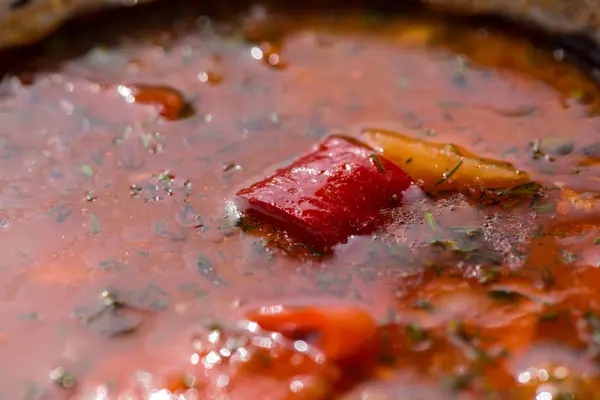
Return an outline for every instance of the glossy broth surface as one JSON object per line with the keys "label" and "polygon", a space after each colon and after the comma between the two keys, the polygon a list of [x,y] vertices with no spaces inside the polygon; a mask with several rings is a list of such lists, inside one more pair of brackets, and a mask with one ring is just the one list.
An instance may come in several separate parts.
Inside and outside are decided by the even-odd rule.
{"label": "glossy broth surface", "polygon": [[[551,54],[493,28],[466,26],[418,15],[384,17],[370,12],[272,14],[259,7],[232,18],[209,18],[194,10],[155,24],[121,18],[111,26],[76,38],[60,34],[20,70],[3,78],[0,105],[0,360],[0,399],[111,399],[142,382],[185,370],[193,360],[192,338],[209,320],[227,325],[239,319],[246,306],[289,302],[315,305],[358,301],[380,322],[399,324],[413,332],[434,331],[446,344],[413,345],[401,351],[403,355],[372,377],[335,394],[340,399],[524,398],[596,398],[600,392],[597,365],[600,300],[600,210],[594,195],[600,191],[600,104],[596,85],[563,59],[560,49]],[[328,135],[341,133],[358,138],[363,128],[386,128],[435,142],[453,143],[479,155],[508,161],[548,188],[543,197],[505,207],[483,206],[458,194],[428,199],[415,189],[406,194],[404,206],[389,212],[389,222],[371,236],[353,237],[328,256],[292,256],[260,235],[242,231],[227,218],[226,203],[239,190],[299,156]],[[134,84],[169,92],[174,105],[188,104],[170,119],[154,104],[132,100],[125,89]],[[224,398],[249,399],[257,393],[275,400],[288,398],[266,376],[231,392]],[[103,301],[117,295],[131,306],[117,316],[97,317]],[[573,189],[587,206],[578,210],[562,207],[558,187]],[[458,341],[460,327],[465,327],[477,341]],[[85,49],[74,56],[62,57],[72,46]],[[482,366],[481,357],[495,361],[494,367]],[[560,391],[582,397],[557,397]],[[469,248],[449,249],[469,242]]]}

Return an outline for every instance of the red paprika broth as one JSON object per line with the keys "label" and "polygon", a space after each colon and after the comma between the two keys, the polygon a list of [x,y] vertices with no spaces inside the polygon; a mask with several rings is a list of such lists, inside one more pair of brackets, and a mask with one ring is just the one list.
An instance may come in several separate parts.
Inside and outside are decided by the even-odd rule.
{"label": "red paprika broth", "polygon": [[[475,27],[421,15],[389,17],[363,12],[271,16],[256,10],[245,12],[240,19],[209,18],[194,8],[149,16],[148,28],[141,19],[121,15],[95,33],[59,35],[38,49],[41,53],[4,79],[0,118],[0,191],[1,249],[0,399],[68,399],[169,398],[166,392],[187,393],[185,398],[274,399],[508,398],[596,398],[600,319],[600,207],[597,202],[599,149],[598,88],[580,71],[523,39],[506,36],[496,28]],[[479,156],[506,162],[527,173],[533,183],[503,190],[500,200],[475,199],[451,191],[428,197],[415,184],[404,193],[402,204],[382,212],[383,220],[373,232],[350,237],[326,253],[302,253],[282,230],[236,223],[227,207],[237,193],[292,163],[334,133],[358,139],[366,128],[390,130],[436,143],[451,143]],[[73,49],[86,51],[65,57]]]}

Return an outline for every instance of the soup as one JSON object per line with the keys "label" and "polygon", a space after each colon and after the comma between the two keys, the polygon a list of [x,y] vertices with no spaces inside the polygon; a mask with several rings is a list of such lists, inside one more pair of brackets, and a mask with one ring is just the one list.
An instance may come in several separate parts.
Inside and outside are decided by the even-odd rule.
{"label": "soup", "polygon": [[8,399],[484,399],[597,399],[600,319],[600,213],[598,87],[584,73],[564,61],[564,50],[546,51],[495,26],[476,26],[430,14],[384,14],[361,10],[280,13],[257,7],[236,16],[205,16],[200,8],[158,8],[141,22],[131,14],[117,15],[90,33],[67,29],[38,48],[39,53],[3,78],[0,120],[1,289],[0,356],[0,397]]}

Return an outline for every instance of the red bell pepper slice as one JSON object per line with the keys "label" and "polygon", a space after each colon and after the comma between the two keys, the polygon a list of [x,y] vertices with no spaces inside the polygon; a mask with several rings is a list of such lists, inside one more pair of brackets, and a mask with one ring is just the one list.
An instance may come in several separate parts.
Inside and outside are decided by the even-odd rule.
{"label": "red bell pepper slice", "polygon": [[301,157],[287,167],[277,170],[273,175],[238,192],[234,202],[238,210],[243,214],[287,232],[289,236],[320,251],[345,241],[352,235],[368,233],[378,226],[381,219],[381,210],[398,204],[402,194],[411,184],[412,180],[401,168],[377,154],[373,149],[358,141],[340,136],[331,136],[315,148],[312,152]]}

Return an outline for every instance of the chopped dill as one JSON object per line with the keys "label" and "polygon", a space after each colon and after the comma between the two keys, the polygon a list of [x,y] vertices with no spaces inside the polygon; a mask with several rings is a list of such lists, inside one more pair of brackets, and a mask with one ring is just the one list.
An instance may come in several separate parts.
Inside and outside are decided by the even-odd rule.
{"label": "chopped dill", "polygon": [[556,211],[556,208],[554,204],[543,204],[545,205],[535,206],[534,208],[538,215],[539,214],[547,214],[552,213]]}
{"label": "chopped dill", "polygon": [[542,277],[545,287],[549,287],[554,285],[555,281],[553,274],[550,268],[547,265],[543,267],[542,272]]}
{"label": "chopped dill", "polygon": [[97,215],[94,213],[92,213],[90,219],[90,227],[89,232],[94,235],[99,234],[101,231]]}
{"label": "chopped dill", "polygon": [[550,311],[546,312],[540,314],[540,321],[542,321],[546,322],[555,320],[560,316],[560,312],[555,310],[554,311]]}
{"label": "chopped dill", "polygon": [[427,339],[427,334],[426,330],[419,325],[415,323],[409,323],[405,328],[406,333],[410,339],[412,343],[419,343]]}
{"label": "chopped dill", "polygon": [[534,182],[525,182],[527,183],[520,184],[508,189],[499,191],[496,194],[501,197],[510,196],[518,196],[535,195],[541,187]]}
{"label": "chopped dill", "polygon": [[374,153],[371,153],[370,156],[371,160],[381,173],[384,173],[385,171],[385,170],[382,163],[378,156]]}
{"label": "chopped dill", "polygon": [[463,161],[461,159],[456,166],[450,171],[445,173],[444,174],[442,178],[436,182],[436,186],[437,186],[445,182],[451,178],[461,166],[463,163]]}
{"label": "chopped dill", "polygon": [[453,144],[450,144],[448,145],[451,151],[455,154],[460,156],[461,154],[457,147]]}
{"label": "chopped dill", "polygon": [[437,227],[437,225],[433,216],[432,212],[429,210],[425,210],[424,213],[424,220],[431,230],[435,231]]}
{"label": "chopped dill", "polygon": [[492,298],[496,300],[505,302],[514,303],[523,298],[523,295],[517,292],[508,290],[500,289],[495,289],[488,291],[488,295]]}
{"label": "chopped dill", "polygon": [[463,103],[456,101],[441,100],[436,103],[440,108],[459,108],[463,106]]}
{"label": "chopped dill", "polygon": [[518,205],[523,203],[524,200],[522,198],[518,198],[518,199],[513,200],[505,203],[501,205],[501,207],[503,210],[507,210],[512,208]]}
{"label": "chopped dill", "polygon": [[434,308],[430,302],[426,300],[422,299],[421,299],[414,301],[413,308],[420,310],[431,311],[434,309]]}
{"label": "chopped dill", "polygon": [[94,172],[93,168],[89,165],[85,164],[80,167],[81,172],[88,178],[92,178],[94,176]]}
{"label": "chopped dill", "polygon": [[483,285],[489,284],[498,281],[500,278],[502,273],[501,269],[497,268],[487,268],[482,274],[479,279],[479,283]]}

